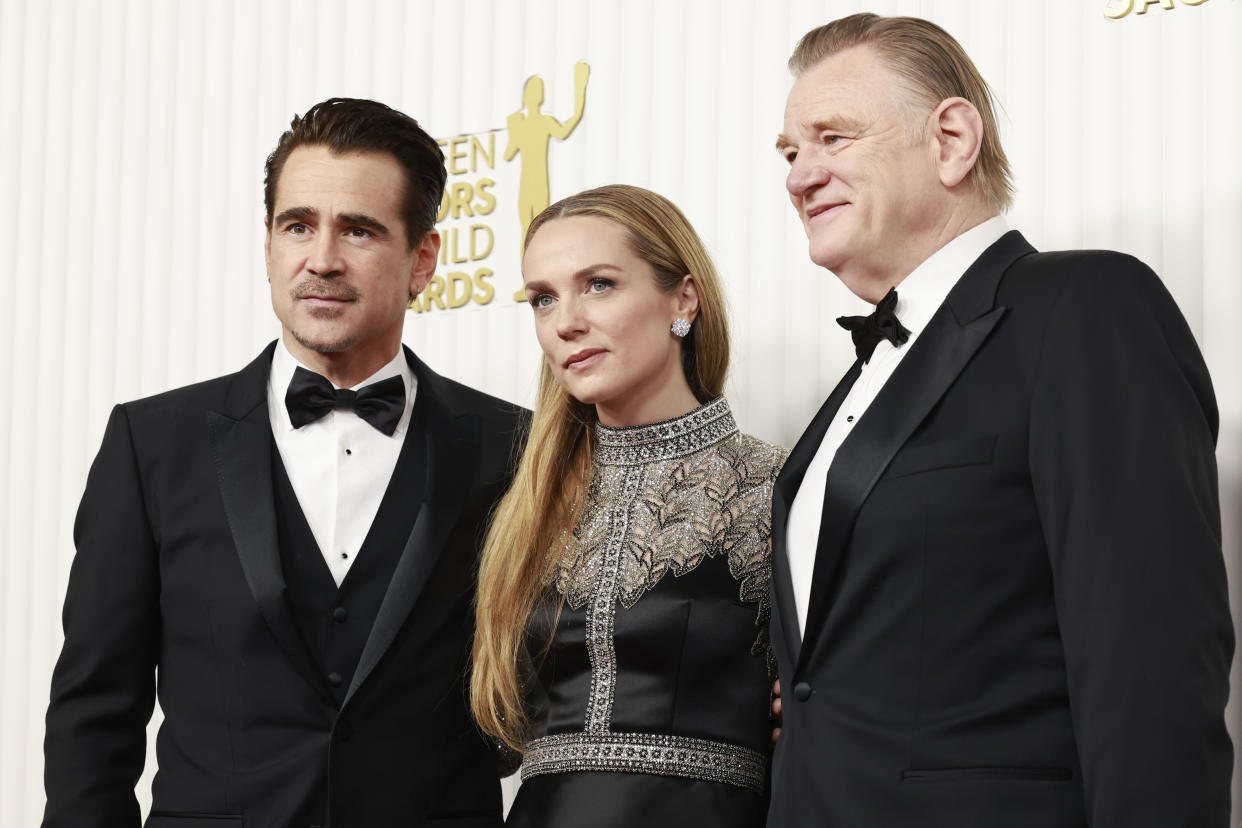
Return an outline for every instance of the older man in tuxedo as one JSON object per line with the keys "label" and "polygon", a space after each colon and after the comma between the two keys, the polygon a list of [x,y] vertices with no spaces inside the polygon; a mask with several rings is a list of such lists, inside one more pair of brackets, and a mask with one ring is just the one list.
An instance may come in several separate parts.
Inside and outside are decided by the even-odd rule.
{"label": "older man in tuxedo", "polygon": [[115,407],[86,486],[74,531],[77,548],[64,609],[65,644],[54,673],[46,734],[46,828],[139,825],[134,786],[144,764],[145,728],[157,696],[165,717],[157,741],[150,828],[446,826],[481,828],[500,824],[500,798],[493,756],[468,717],[464,687],[477,547],[486,515],[506,484],[518,409],[439,376],[400,344],[407,304],[434,274],[440,239],[433,225],[446,176],[438,144],[409,117],[374,101],[331,99],[295,119],[266,163],[266,268],[282,336],[238,373]]}
{"label": "older man in tuxedo", "polygon": [[860,13],[807,33],[789,61],[795,77],[778,146],[789,163],[787,190],[808,234],[811,258],[877,309],[867,317],[845,317],[858,357],[794,448],[774,492],[774,641],[782,680],[784,726],[774,758],[770,827],[1051,828],[1225,828],[1232,755],[1223,717],[1233,643],[1222,556],[1214,446],[1219,419],[1208,374],[1192,334],[1157,276],[1135,259],[1109,251],[1038,253],[1001,218],[1012,189],[987,86],[956,40],[928,21]]}

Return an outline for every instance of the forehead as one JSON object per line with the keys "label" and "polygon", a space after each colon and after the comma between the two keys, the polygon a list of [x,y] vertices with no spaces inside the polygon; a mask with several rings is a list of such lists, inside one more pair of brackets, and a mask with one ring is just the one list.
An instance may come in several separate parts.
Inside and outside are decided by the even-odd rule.
{"label": "forehead", "polygon": [[626,229],[616,222],[603,217],[592,215],[574,215],[552,219],[541,225],[527,246],[527,257],[535,254],[552,262],[562,259],[567,266],[579,266],[583,258],[593,258],[602,263],[627,255],[634,255],[630,248]]}
{"label": "forehead", "polygon": [[296,147],[288,156],[278,178],[275,193],[275,213],[291,207],[303,206],[344,211],[363,211],[373,214],[384,213],[399,214],[405,176],[397,160],[385,152],[350,152],[337,154],[321,144]]}
{"label": "forehead", "polygon": [[800,75],[795,82],[788,96],[785,114],[786,128],[806,127],[810,123],[838,117],[853,120],[873,120],[883,117],[898,117],[898,111],[895,102],[901,90],[900,79],[869,46],[855,46],[827,57]]}

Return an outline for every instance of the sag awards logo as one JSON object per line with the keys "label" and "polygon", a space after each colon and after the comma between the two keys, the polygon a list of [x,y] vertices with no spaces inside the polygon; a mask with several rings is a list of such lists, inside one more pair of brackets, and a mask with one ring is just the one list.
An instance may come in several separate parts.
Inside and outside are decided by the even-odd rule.
{"label": "sag awards logo", "polygon": [[[563,141],[572,134],[582,119],[590,69],[585,61],[574,66],[574,113],[564,121],[544,112],[544,80],[536,74],[525,80],[521,108],[508,116],[506,128],[438,140],[445,155],[448,178],[436,222],[442,238],[439,267],[425,290],[411,302],[410,308],[417,312],[458,309],[471,304],[489,305],[499,292],[517,302],[526,301],[516,263],[520,260],[525,232],[531,220],[550,204],[549,154],[552,140]],[[497,134],[503,132],[507,137],[501,165],[497,164]],[[491,266],[496,257],[504,264]]]}
{"label": "sag awards logo", "polygon": [[[1158,5],[1165,10],[1171,10],[1175,8],[1175,0],[1107,0],[1104,12],[1105,16],[1111,19],[1121,19],[1134,12],[1140,15],[1146,14],[1150,6]],[[1180,4],[1190,6],[1200,6],[1208,0],[1177,0]]]}

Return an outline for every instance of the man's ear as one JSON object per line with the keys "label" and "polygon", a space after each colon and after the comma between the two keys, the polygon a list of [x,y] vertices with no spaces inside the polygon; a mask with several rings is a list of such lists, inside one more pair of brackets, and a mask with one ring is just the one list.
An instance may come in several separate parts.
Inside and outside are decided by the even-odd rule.
{"label": "man's ear", "polygon": [[693,274],[687,274],[683,279],[675,294],[676,298],[676,312],[679,318],[683,318],[692,323],[696,320],[699,307],[699,299]]}
{"label": "man's ear", "polygon": [[939,177],[944,186],[953,189],[967,179],[978,158],[983,138],[982,118],[974,105],[959,96],[943,100],[932,113],[929,120],[933,137],[936,142]]}
{"label": "man's ear", "polygon": [[434,275],[441,244],[440,234],[433,228],[425,233],[416,245],[413,251],[413,258],[410,274],[409,291],[411,295],[417,295],[421,293]]}
{"label": "man's ear", "polygon": [[264,245],[265,264],[270,275],[271,257],[271,221],[265,216],[264,221],[265,234]]}

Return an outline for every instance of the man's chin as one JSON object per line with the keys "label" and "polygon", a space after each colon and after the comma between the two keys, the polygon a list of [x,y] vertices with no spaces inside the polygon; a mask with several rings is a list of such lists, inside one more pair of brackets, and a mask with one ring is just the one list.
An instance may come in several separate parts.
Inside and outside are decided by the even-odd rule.
{"label": "man's chin", "polygon": [[358,340],[357,336],[331,335],[316,335],[301,331],[290,331],[294,339],[302,348],[321,354],[331,354],[340,353],[348,350],[356,344]]}

